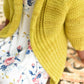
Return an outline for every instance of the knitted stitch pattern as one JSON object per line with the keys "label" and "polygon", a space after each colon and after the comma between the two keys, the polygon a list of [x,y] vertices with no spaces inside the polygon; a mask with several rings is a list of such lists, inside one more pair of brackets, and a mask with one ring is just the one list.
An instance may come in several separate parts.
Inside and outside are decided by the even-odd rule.
{"label": "knitted stitch pattern", "polygon": [[[36,0],[35,6],[34,7],[33,14],[31,19],[30,32],[30,40],[32,49],[35,55],[38,59],[41,64],[47,72],[49,75],[51,79],[50,82],[50,84],[58,84],[59,81],[62,75],[64,68],[66,60],[67,52],[67,40],[69,40],[74,48],[77,50],[84,50],[84,0]],[[0,38],[1,36],[1,31],[0,33]],[[3,38],[3,35],[2,36]]]}
{"label": "knitted stitch pattern", "polygon": [[4,0],[4,6],[3,4],[4,13],[6,17],[9,21],[9,24],[4,28],[0,31],[0,38],[4,38],[10,36],[12,36],[18,27],[19,26],[22,14],[23,4],[23,0]]}

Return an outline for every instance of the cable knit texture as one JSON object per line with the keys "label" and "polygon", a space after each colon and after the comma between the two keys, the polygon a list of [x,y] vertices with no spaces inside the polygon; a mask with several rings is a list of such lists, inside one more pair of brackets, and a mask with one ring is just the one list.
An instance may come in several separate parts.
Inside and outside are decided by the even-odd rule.
{"label": "cable knit texture", "polygon": [[[30,40],[32,49],[35,55],[38,59],[41,64],[47,72],[49,75],[51,79],[50,80],[50,84],[58,84],[59,80],[62,75],[66,61],[67,51],[67,40],[68,38],[74,48],[77,50],[84,50],[84,0],[36,0],[35,6],[34,7],[32,16],[31,20],[30,29]],[[0,37],[9,36],[5,34],[8,32],[6,30],[5,28],[3,33],[3,31],[2,35],[0,31]],[[15,13],[20,13],[21,8],[19,4],[18,7],[19,8],[15,8],[19,11]],[[15,23],[18,24],[20,19],[20,15],[18,19]],[[16,3],[14,5],[21,1],[22,0],[16,1],[18,0],[14,0]],[[13,30],[13,26],[11,29],[12,30]],[[10,12],[12,10],[11,8]],[[7,28],[9,29],[11,28]],[[6,31],[6,33],[4,32]],[[17,17],[17,14],[16,15]]]}
{"label": "cable knit texture", "polygon": [[4,6],[3,4],[4,13],[6,17],[9,21],[9,24],[4,28],[0,31],[0,38],[4,38],[10,36],[12,36],[14,32],[15,32],[18,27],[19,26],[22,14],[23,4],[23,0],[4,0]]}

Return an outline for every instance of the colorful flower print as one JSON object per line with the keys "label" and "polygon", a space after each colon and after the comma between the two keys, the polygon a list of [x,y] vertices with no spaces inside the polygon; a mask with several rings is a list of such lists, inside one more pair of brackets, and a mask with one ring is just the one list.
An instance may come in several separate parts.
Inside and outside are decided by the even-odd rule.
{"label": "colorful flower print", "polygon": [[4,65],[2,65],[0,69],[2,69],[2,71],[6,71],[4,70],[8,67]]}
{"label": "colorful flower print", "polygon": [[27,49],[26,54],[29,54],[30,52],[30,50],[28,50]]}
{"label": "colorful flower print", "polygon": [[32,49],[30,45],[29,44],[28,48],[30,51]]}
{"label": "colorful flower print", "polygon": [[11,58],[7,58],[4,62],[4,65],[8,66],[9,65],[12,63],[14,63],[15,59],[15,57],[9,57]]}
{"label": "colorful flower print", "polygon": [[33,64],[32,62],[32,68],[36,67],[35,66],[34,62]]}
{"label": "colorful flower print", "polygon": [[8,50],[7,55],[8,56],[10,56],[10,52]]}
{"label": "colorful flower print", "polygon": [[17,51],[20,52],[22,51],[22,48],[20,44],[17,48]]}
{"label": "colorful flower print", "polygon": [[15,60],[20,61],[22,61],[17,57],[15,57]]}
{"label": "colorful flower print", "polygon": [[28,40],[28,49],[31,50],[32,50],[30,43],[30,40]]}
{"label": "colorful flower print", "polygon": [[36,78],[38,78],[36,79],[41,78],[41,73],[38,73],[38,74]]}
{"label": "colorful flower print", "polygon": [[32,5],[34,1],[35,0],[27,0],[27,4],[30,6],[32,6]]}
{"label": "colorful flower print", "polygon": [[33,80],[34,84],[39,84],[39,80],[35,78]]}
{"label": "colorful flower print", "polygon": [[[7,37],[6,39],[2,40],[0,40],[1,41],[0,44],[0,80],[2,80],[1,82],[5,84],[46,84],[47,79],[48,81],[48,76],[46,72],[40,64],[36,57],[35,56],[32,49],[30,39],[29,26],[28,26],[30,22],[30,18],[32,14],[32,9],[36,0],[23,0],[23,12],[21,21],[20,25],[16,31],[11,37]],[[4,81],[5,78],[8,81]]]}
{"label": "colorful flower print", "polygon": [[30,69],[29,72],[31,75],[35,75]]}

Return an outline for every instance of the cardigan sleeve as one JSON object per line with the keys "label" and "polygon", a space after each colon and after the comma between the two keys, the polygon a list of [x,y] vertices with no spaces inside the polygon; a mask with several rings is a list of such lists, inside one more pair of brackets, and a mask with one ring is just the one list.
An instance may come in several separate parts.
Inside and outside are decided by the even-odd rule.
{"label": "cardigan sleeve", "polygon": [[10,10],[8,0],[4,0],[3,8],[4,14],[7,20],[9,20],[10,12]]}
{"label": "cardigan sleeve", "polygon": [[71,0],[73,1],[70,7],[66,16],[64,25],[65,27],[64,26],[66,36],[71,43],[74,49],[75,48],[77,50],[84,50],[84,0],[79,1],[81,0],[75,1],[77,0]]}

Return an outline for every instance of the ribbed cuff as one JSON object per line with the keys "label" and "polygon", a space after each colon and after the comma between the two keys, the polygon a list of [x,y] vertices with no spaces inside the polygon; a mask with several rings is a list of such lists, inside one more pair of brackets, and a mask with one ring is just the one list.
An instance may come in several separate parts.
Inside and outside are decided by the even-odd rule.
{"label": "ribbed cuff", "polygon": [[7,20],[11,19],[9,18],[10,14],[10,9],[8,0],[4,0],[3,9],[4,14]]}
{"label": "ribbed cuff", "polygon": [[9,20],[10,20],[9,16],[9,12],[7,13],[8,12],[5,13],[4,11],[4,15],[8,21]]}
{"label": "ribbed cuff", "polygon": [[82,51],[83,49],[84,51],[84,38],[72,38],[68,40],[71,42],[71,43],[74,49]]}

